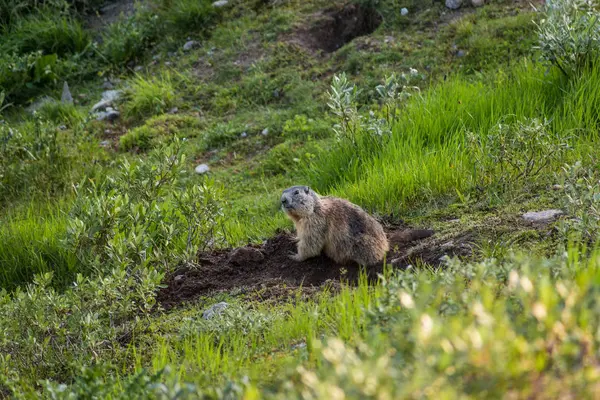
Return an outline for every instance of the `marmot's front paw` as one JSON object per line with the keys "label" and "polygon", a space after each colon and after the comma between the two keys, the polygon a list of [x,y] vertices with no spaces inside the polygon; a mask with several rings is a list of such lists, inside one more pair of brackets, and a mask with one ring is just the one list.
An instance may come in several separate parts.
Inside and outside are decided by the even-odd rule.
{"label": "marmot's front paw", "polygon": [[298,254],[290,252],[289,254],[288,252],[288,257],[293,260],[299,262],[303,261],[303,258]]}

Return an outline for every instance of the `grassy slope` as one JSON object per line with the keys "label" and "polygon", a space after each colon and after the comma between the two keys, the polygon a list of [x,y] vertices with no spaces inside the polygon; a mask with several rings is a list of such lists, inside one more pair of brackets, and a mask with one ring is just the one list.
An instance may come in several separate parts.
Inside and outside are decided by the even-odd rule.
{"label": "grassy slope", "polygon": [[[324,58],[284,40],[325,2],[291,2],[222,22],[200,49],[170,58],[162,53],[162,60],[142,71],[144,77],[171,75],[165,89],[177,94],[161,107],[160,115],[175,105],[180,113],[165,121],[141,110],[166,92],[153,85],[138,88],[139,102],[135,96],[124,105],[126,118],[111,130],[123,131],[146,126],[154,136],[175,125],[175,131],[189,139],[188,157],[210,164],[214,178],[225,186],[230,203],[228,229],[233,244],[266,238],[278,228],[291,226],[277,210],[276,193],[288,185],[307,181],[294,159],[332,144],[324,94],[334,72],[346,71],[365,92],[361,100],[365,105],[373,100],[372,88],[388,74],[413,68],[428,72],[421,99],[414,96],[395,125],[390,142],[383,149],[361,148],[356,153],[324,158],[319,163],[323,176],[309,183],[323,191],[343,195],[379,214],[399,214],[447,232],[458,228],[445,221],[449,216],[461,218],[461,229],[486,225],[490,216],[513,215],[528,209],[556,204],[555,195],[546,190],[555,181],[550,171],[565,161],[586,158],[595,143],[598,71],[574,85],[518,57],[529,52],[533,38],[532,14],[516,12],[512,6],[499,2],[452,19],[438,3],[407,18],[397,18],[367,37],[358,38],[333,55]],[[314,339],[329,334],[345,340],[366,340],[374,347],[376,353],[360,356],[361,362],[372,362],[389,348],[401,353],[402,332],[372,333],[367,309],[385,298],[383,286],[370,290],[364,284],[357,290],[345,290],[337,296],[276,306],[252,304],[253,314],[233,308],[228,325],[195,323],[205,305],[221,299],[208,299],[145,322],[145,333],[133,340],[129,348],[117,348],[111,358],[121,372],[116,387],[124,386],[133,370],[144,366],[156,371],[167,364],[175,367],[176,378],[203,386],[219,386],[248,374],[254,384],[265,390],[300,363],[318,368],[322,363]],[[556,161],[544,177],[518,195],[474,204],[468,199],[473,164],[465,149],[465,130],[485,133],[504,116],[551,118],[553,132],[577,132],[569,158]],[[64,232],[65,211],[70,203],[69,195],[55,206],[16,206],[2,216],[0,259],[3,266],[3,287],[29,281],[33,272],[64,271],[67,283],[72,275],[75,261],[61,251],[57,240]],[[487,232],[501,247],[481,237],[481,253],[491,256],[504,255],[510,246],[548,251],[546,243],[512,230]],[[432,292],[453,289],[457,299],[464,288],[460,283],[439,283],[426,271],[405,279],[419,281]],[[415,392],[437,366],[414,364],[415,370],[402,379],[413,383]],[[465,321],[456,318],[449,333],[437,332],[436,340],[442,343],[444,336],[461,335],[458,325]],[[98,82],[71,90],[97,97]],[[426,360],[432,352],[424,341],[412,357]],[[423,300],[415,314],[434,311],[441,301],[435,300],[432,305]],[[538,349],[518,349],[531,364],[539,357]],[[501,305],[492,305],[484,290],[485,309],[502,317]],[[311,124],[299,119],[299,126],[309,124],[308,132],[293,125],[296,114],[316,120]],[[419,335],[417,322],[413,325],[391,325]],[[479,76],[472,72],[500,67],[497,74]],[[490,283],[484,275],[475,285],[498,285],[504,277]],[[489,332],[484,344],[493,347],[495,332]],[[115,157],[96,149],[99,161]],[[353,170],[346,166],[358,155],[360,160]],[[456,57],[453,45],[466,52],[464,57]],[[102,137],[105,128],[101,124],[92,130]],[[245,309],[242,299],[227,299]],[[579,282],[583,278],[575,273],[567,278]],[[519,333],[527,342],[536,336]],[[466,77],[455,77],[456,72],[467,72]],[[445,83],[438,83],[446,73],[449,77]],[[476,359],[463,365],[478,366]],[[308,345],[291,350],[297,343]],[[475,289],[467,295],[477,297]],[[260,135],[268,127],[268,136]]]}

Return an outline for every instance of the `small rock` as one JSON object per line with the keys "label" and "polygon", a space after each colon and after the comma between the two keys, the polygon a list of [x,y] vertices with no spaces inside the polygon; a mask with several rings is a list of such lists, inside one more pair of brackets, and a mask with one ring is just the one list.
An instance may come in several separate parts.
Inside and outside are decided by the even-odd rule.
{"label": "small rock", "polygon": [[118,90],[107,90],[102,93],[102,97],[101,101],[92,106],[91,111],[92,112],[105,109],[113,104],[117,100],[121,97],[122,91]]}
{"label": "small rock", "polygon": [[401,15],[404,16],[405,16],[409,14],[409,10],[406,8],[402,8],[401,11]]}
{"label": "small rock", "polygon": [[263,136],[267,136],[269,134],[269,130],[270,129],[267,128],[263,129],[261,133]]}
{"label": "small rock", "polygon": [[107,135],[108,135],[112,134],[112,130],[110,129],[105,129],[104,133]]}
{"label": "small rock", "polygon": [[204,312],[202,318],[206,320],[213,318],[216,315],[220,315],[222,311],[228,307],[228,303],[224,302],[220,302],[212,306],[206,310]]}
{"label": "small rock", "polygon": [[104,147],[108,147],[110,145],[110,141],[106,140],[100,142],[100,146]]}
{"label": "small rock", "polygon": [[108,81],[104,81],[102,85],[102,89],[109,90],[113,89],[114,87],[114,86],[111,82],[107,80]]}
{"label": "small rock", "polygon": [[300,342],[300,343],[292,345],[291,348],[293,350],[298,349],[302,349],[307,347],[305,346],[307,346],[305,342]]}
{"label": "small rock", "polygon": [[184,279],[186,277],[183,275],[178,275],[174,277],[174,281],[180,281]]}
{"label": "small rock", "polygon": [[552,186],[552,189],[556,191],[559,191],[563,189],[563,186],[558,184],[556,184]]}
{"label": "small rock", "polygon": [[242,138],[246,138],[247,136],[247,132],[242,132],[240,136]]}
{"label": "small rock", "polygon": [[167,61],[166,63],[165,61],[165,66],[171,66],[172,64],[172,62]]}
{"label": "small rock", "polygon": [[65,81],[63,85],[63,89],[61,97],[61,102],[67,104],[73,104],[73,98],[69,89],[68,83]]}
{"label": "small rock", "polygon": [[250,247],[243,247],[235,249],[231,254],[229,261],[238,265],[245,264],[249,262],[258,262],[264,260],[264,255],[260,250]]}
{"label": "small rock", "polygon": [[563,210],[553,209],[546,210],[537,212],[528,212],[522,215],[522,218],[530,222],[542,223],[546,223],[550,222],[563,214]]}
{"label": "small rock", "polygon": [[208,165],[206,164],[200,164],[195,168],[195,172],[199,174],[203,174],[207,173],[210,169]]}
{"label": "small rock", "polygon": [[454,10],[455,10],[461,7],[462,3],[462,0],[445,0],[445,4],[447,8]]}
{"label": "small rock", "polygon": [[460,58],[464,57],[465,55],[465,51],[463,50],[458,50],[456,54],[457,57]]}
{"label": "small rock", "polygon": [[275,89],[273,92],[273,96],[274,98],[278,98],[280,97],[280,93],[279,89]]}
{"label": "small rock", "polygon": [[114,121],[119,118],[120,114],[119,112],[109,107],[105,110],[107,111],[102,111],[98,113],[97,112],[96,118],[98,121],[102,121],[107,120],[111,122]]}
{"label": "small rock", "polygon": [[183,50],[185,51],[189,51],[196,47],[197,43],[196,41],[192,40],[191,40],[187,42],[183,45]]}
{"label": "small rock", "polygon": [[57,128],[62,131],[63,131],[67,129],[67,126],[65,125],[61,125]]}
{"label": "small rock", "polygon": [[220,8],[225,6],[229,4],[228,0],[218,0],[220,1],[215,1],[212,5],[217,8]]}
{"label": "small rock", "polygon": [[161,59],[161,55],[160,54],[157,54],[153,55],[152,59],[156,61],[160,60]]}
{"label": "small rock", "polygon": [[475,7],[479,7],[484,5],[485,1],[486,0],[471,0],[471,4]]}
{"label": "small rock", "polygon": [[139,72],[143,70],[143,66],[135,66],[134,69],[135,72]]}
{"label": "small rock", "polygon": [[384,40],[384,43],[390,43],[394,41],[394,37],[392,36],[386,36]]}
{"label": "small rock", "polygon": [[174,107],[167,112],[170,114],[177,114],[178,112],[178,108],[176,107]]}

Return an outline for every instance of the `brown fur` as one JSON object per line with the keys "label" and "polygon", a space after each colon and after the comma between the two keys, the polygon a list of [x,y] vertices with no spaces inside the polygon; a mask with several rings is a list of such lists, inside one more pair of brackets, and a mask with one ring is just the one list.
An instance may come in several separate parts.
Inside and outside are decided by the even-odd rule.
{"label": "brown fur", "polygon": [[381,224],[358,206],[344,199],[329,196],[321,197],[309,188],[305,186],[296,186],[285,190],[282,196],[282,207],[290,219],[294,222],[297,231],[298,253],[292,256],[295,261],[302,261],[316,256],[323,252],[337,263],[342,264],[353,261],[361,265],[369,266],[382,261],[389,248],[389,243]]}

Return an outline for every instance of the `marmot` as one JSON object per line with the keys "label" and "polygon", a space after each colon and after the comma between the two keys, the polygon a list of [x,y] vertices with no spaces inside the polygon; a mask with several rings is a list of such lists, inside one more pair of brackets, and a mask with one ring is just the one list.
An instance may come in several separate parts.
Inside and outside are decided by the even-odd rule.
{"label": "marmot", "polygon": [[370,266],[382,261],[389,249],[389,243],[383,228],[380,223],[358,206],[344,199],[328,196],[321,197],[307,186],[295,186],[284,190],[281,199],[282,208],[288,217],[294,222],[297,231],[298,253],[290,256],[297,261],[302,261],[319,255],[322,251],[337,263],[342,264],[352,261],[364,266]]}

